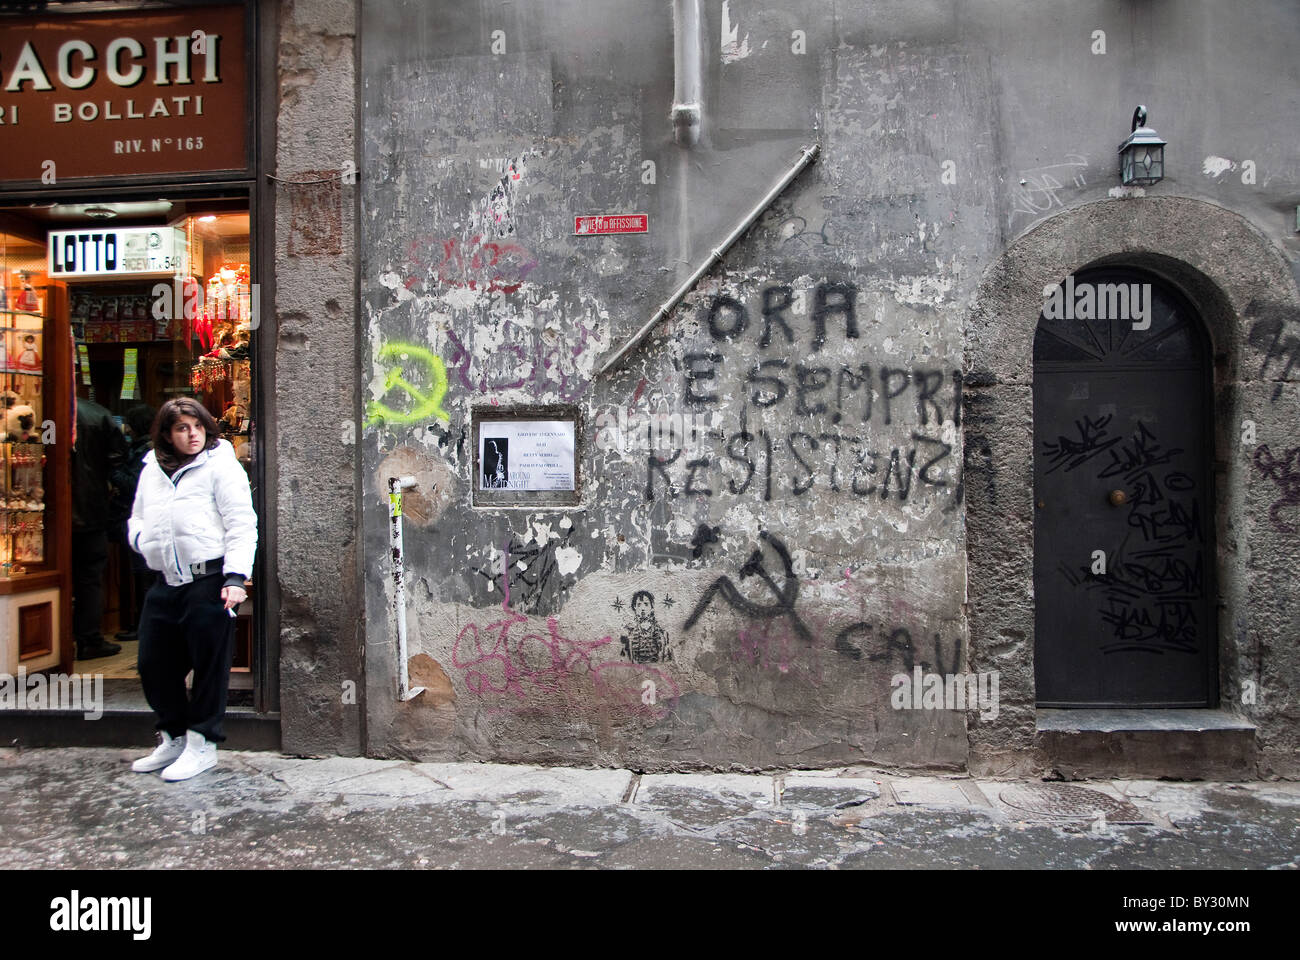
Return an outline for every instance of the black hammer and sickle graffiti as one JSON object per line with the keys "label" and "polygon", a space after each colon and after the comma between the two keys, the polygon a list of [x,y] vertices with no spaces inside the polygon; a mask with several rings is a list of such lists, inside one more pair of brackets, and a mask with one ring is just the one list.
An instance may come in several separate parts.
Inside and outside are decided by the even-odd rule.
{"label": "black hammer and sickle graffiti", "polygon": [[715,580],[704,593],[684,625],[687,630],[692,628],[718,594],[735,610],[755,618],[770,619],[786,616],[799,636],[807,643],[812,644],[814,637],[794,609],[800,585],[794,573],[791,555],[782,541],[765,531],[760,531],[760,538],[768,544],[777,555],[783,567],[783,583],[779,586],[766,567],[762,548],[755,549],[738,572],[741,580],[755,575],[767,585],[776,600],[771,603],[760,603],[749,599],[742,594],[730,577],[724,575]]}

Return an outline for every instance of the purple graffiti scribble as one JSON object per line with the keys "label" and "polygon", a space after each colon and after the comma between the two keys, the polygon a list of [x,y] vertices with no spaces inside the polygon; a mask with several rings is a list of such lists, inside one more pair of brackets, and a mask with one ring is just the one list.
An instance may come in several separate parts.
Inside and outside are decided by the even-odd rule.
{"label": "purple graffiti scribble", "polygon": [[1284,507],[1300,505],[1300,447],[1289,448],[1280,458],[1275,458],[1266,444],[1261,444],[1255,452],[1254,463],[1261,472],[1275,483],[1281,492],[1281,496],[1269,508],[1269,517],[1278,531],[1285,533],[1295,533],[1295,528],[1280,518],[1279,511]]}

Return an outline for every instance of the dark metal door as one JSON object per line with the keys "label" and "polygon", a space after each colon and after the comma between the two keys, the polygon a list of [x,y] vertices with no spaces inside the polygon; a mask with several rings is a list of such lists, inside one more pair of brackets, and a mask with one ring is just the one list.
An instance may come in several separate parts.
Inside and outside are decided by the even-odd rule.
{"label": "dark metal door", "polygon": [[1038,705],[1045,707],[1190,707],[1215,705],[1215,645],[1211,400],[1207,336],[1191,304],[1171,287],[1141,273],[1108,269],[1078,273],[1044,309],[1034,342],[1035,662]]}

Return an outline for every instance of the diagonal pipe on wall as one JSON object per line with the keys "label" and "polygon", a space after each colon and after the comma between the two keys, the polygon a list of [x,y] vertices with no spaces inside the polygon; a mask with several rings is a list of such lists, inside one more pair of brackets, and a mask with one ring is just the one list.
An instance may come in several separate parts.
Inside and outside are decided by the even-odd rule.
{"label": "diagonal pipe on wall", "polygon": [[620,367],[623,362],[649,335],[657,324],[669,314],[694,286],[725,254],[787,187],[818,157],[821,147],[815,142],[802,149],[796,162],[767,192],[718,245],[711,250],[709,255],[637,331],[612,353],[597,372],[598,377]]}

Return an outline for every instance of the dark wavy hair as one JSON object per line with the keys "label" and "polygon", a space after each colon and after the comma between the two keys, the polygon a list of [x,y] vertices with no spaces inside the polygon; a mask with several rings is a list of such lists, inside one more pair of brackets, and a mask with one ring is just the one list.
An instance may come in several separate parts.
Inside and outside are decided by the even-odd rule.
{"label": "dark wavy hair", "polygon": [[159,411],[152,428],[151,435],[157,463],[169,474],[193,460],[193,456],[181,456],[171,442],[170,435],[172,428],[183,415],[195,417],[205,429],[207,451],[213,449],[220,443],[220,432],[217,422],[206,408],[194,398],[178,397],[165,402]]}
{"label": "dark wavy hair", "polygon": [[156,410],[147,404],[139,404],[128,409],[124,416],[125,422],[131,429],[133,435],[137,440],[151,436],[152,425],[156,417]]}

